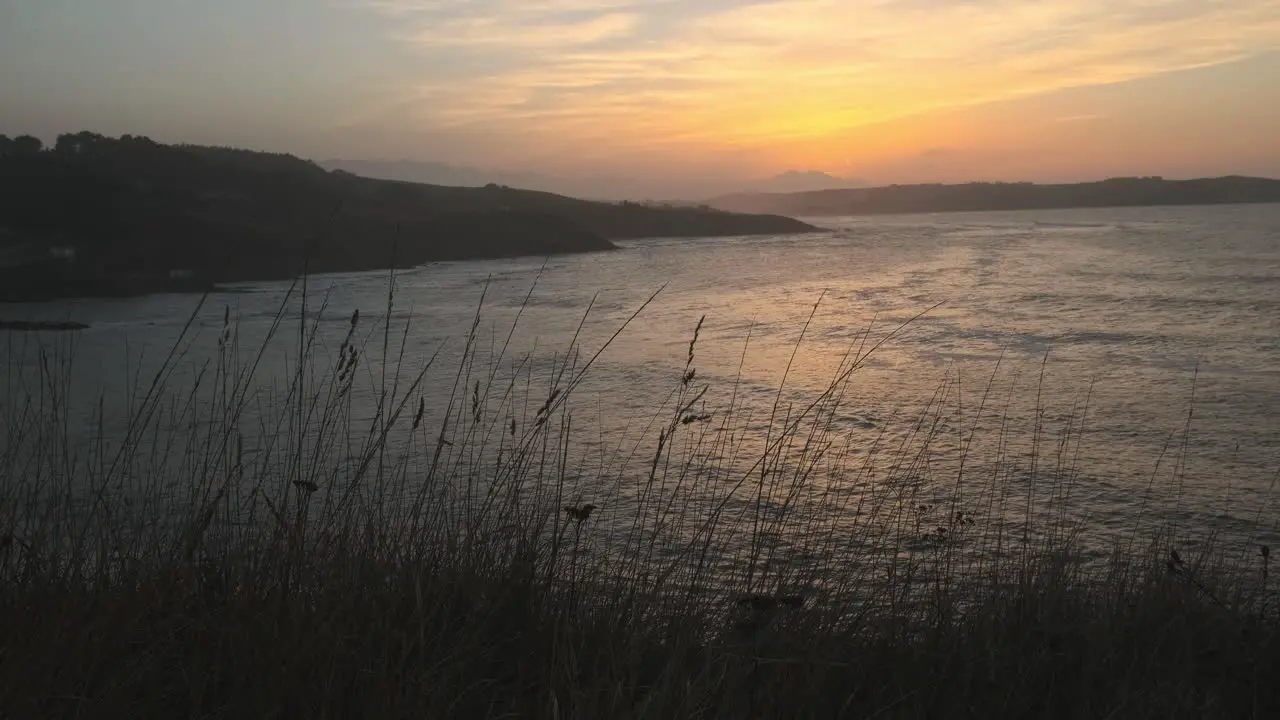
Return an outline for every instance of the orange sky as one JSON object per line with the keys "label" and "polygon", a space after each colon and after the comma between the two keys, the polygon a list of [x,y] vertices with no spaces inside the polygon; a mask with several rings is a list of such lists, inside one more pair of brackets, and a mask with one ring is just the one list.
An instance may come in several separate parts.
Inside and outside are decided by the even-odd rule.
{"label": "orange sky", "polygon": [[1083,179],[1118,174],[1280,174],[1280,0],[574,0],[231,0],[205,4],[139,0],[94,4],[68,0],[46,0],[0,11],[0,132],[50,135],[80,129],[284,150],[316,158],[404,158],[564,176],[626,178],[692,196],[753,176],[812,169],[873,182]]}

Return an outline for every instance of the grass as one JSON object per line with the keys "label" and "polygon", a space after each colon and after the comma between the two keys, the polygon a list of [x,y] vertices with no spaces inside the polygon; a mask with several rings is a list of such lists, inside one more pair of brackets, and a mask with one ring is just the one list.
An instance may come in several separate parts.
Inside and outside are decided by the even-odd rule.
{"label": "grass", "polygon": [[[261,346],[243,349],[229,311],[211,357],[203,357],[186,331],[153,379],[138,378],[125,423],[113,425],[102,405],[89,423],[98,433],[80,433],[65,353],[40,347],[34,375],[9,368],[0,469],[0,717],[855,718],[1045,717],[1060,718],[1276,717],[1280,643],[1267,546],[1237,538],[1191,540],[1185,531],[1135,519],[1131,534],[1099,540],[1073,510],[1085,408],[1057,438],[1036,419],[1030,449],[1016,450],[1008,407],[998,409],[993,375],[976,407],[957,415],[948,384],[920,414],[869,441],[842,430],[851,381],[893,333],[855,338],[827,388],[798,403],[780,388],[763,421],[730,389],[710,388],[697,376],[699,322],[671,388],[633,444],[593,460],[575,446],[582,425],[571,402],[606,348],[571,347],[548,362],[506,356],[511,337],[482,342],[479,308],[470,334],[439,381],[437,356],[410,373],[404,352],[410,329],[392,332],[393,292],[379,320],[340,318],[342,343],[326,344],[327,306],[305,303],[296,327],[283,304]],[[260,375],[269,344],[293,346],[290,375],[266,384]]]}

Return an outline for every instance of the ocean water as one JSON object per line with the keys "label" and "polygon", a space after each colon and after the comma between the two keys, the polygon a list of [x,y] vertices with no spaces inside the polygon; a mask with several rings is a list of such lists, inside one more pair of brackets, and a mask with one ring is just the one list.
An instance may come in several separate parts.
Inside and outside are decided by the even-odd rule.
{"label": "ocean water", "polygon": [[[237,363],[253,363],[277,315],[285,318],[258,360],[253,382],[261,389],[246,418],[281,398],[298,363],[299,317],[318,329],[311,353],[331,362],[360,311],[354,338],[364,358],[351,391],[358,418],[370,419],[384,382],[403,388],[420,368],[428,368],[407,406],[427,408],[424,435],[433,437],[448,408],[467,404],[471,381],[458,388],[457,371],[474,327],[473,359],[488,395],[508,377],[528,372],[521,403],[501,408],[497,422],[531,422],[559,367],[572,376],[602,347],[572,395],[574,473],[570,495],[606,507],[629,503],[624,485],[648,472],[660,427],[668,421],[687,365],[697,370],[692,386],[708,388],[694,409],[710,416],[700,432],[729,432],[740,448],[765,447],[782,420],[811,405],[854,358],[861,358],[824,425],[823,441],[838,449],[810,482],[825,488],[881,476],[919,478],[909,501],[924,504],[993,473],[1020,494],[1069,492],[1072,516],[1101,532],[1124,532],[1140,517],[1270,542],[1278,538],[1275,484],[1280,468],[1280,205],[973,213],[812,219],[825,230],[815,235],[627,241],[618,252],[559,257],[442,263],[398,271],[332,275],[307,279],[305,307],[287,282],[240,284],[206,298],[173,294],[112,301],[70,301],[0,307],[4,317],[78,320],[92,327],[73,335],[8,333],[0,336],[9,363],[4,398],[12,407],[40,366],[41,349],[70,371],[64,394],[80,433],[91,434],[98,414],[120,416],[150,385],[151,373],[167,359],[178,369],[167,382],[178,395],[207,369],[227,320],[237,339]],[[387,353],[401,380],[381,373],[385,330]],[[727,462],[727,474],[749,470],[738,459]],[[733,402],[732,428],[717,430]],[[181,335],[186,338],[176,359],[169,352]],[[690,342],[701,321],[691,363]]]}

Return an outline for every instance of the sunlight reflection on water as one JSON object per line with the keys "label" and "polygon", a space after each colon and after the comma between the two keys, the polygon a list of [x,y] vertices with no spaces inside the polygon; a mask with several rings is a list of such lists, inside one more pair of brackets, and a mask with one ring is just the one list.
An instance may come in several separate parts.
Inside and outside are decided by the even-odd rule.
{"label": "sunlight reflection on water", "polygon": [[[423,391],[433,422],[449,403],[454,371],[483,293],[478,338],[482,357],[496,356],[518,316],[501,371],[529,352],[543,376],[562,361],[574,338],[588,357],[659,287],[666,287],[599,359],[573,398],[575,442],[583,468],[602,468],[651,453],[660,405],[679,385],[693,329],[705,314],[694,363],[710,409],[737,397],[745,446],[761,443],[775,401],[785,414],[825,388],[850,353],[858,355],[931,306],[942,304],[895,335],[858,370],[832,426],[856,459],[877,444],[907,443],[934,401],[936,439],[922,473],[945,483],[965,433],[974,432],[971,474],[1022,458],[1000,472],[1025,473],[1031,453],[1076,470],[1075,503],[1088,522],[1123,531],[1140,509],[1213,529],[1268,533],[1276,526],[1271,493],[1280,454],[1280,346],[1280,206],[1114,209],[819,220],[832,231],[813,236],[630,241],[619,252],[550,258],[435,264],[398,273],[390,322],[390,358],[410,374],[439,352]],[[11,399],[20,368],[34,368],[37,342],[60,343],[59,356],[74,355],[72,387],[87,427],[101,393],[105,408],[122,410],[146,385],[198,302],[194,296],[154,296],[127,300],[58,302],[5,308],[33,319],[76,319],[93,327],[72,337],[5,334]],[[332,358],[358,308],[365,358],[354,396],[368,419],[378,387],[388,274],[354,273],[312,278],[307,318],[321,320],[317,355]],[[240,362],[250,361],[283,301],[287,283],[249,283],[211,296],[196,318],[194,340],[174,384],[190,382],[215,346],[227,308],[240,339]],[[282,334],[267,348],[259,375],[280,390],[297,362],[297,301]],[[601,473],[582,472],[576,494],[624,502],[619,487],[593,487]],[[1186,456],[1172,462],[1194,407]]]}

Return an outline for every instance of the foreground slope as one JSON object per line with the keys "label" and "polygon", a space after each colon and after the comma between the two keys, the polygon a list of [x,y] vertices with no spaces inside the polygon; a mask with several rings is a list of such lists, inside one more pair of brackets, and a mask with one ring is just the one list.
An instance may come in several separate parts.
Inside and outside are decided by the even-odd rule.
{"label": "foreground slope", "polygon": [[73,296],[125,295],[165,290],[193,290],[228,281],[293,278],[304,272],[348,271],[410,266],[431,261],[566,253],[612,249],[611,238],[765,234],[801,232],[813,229],[791,218],[741,215],[705,208],[666,208],[592,202],[500,187],[455,188],[368,179],[342,172],[328,172],[313,163],[288,155],[185,145],[163,145],[142,137],[109,138],[89,132],[61,136],[54,148],[6,144],[0,154],[0,301]]}

